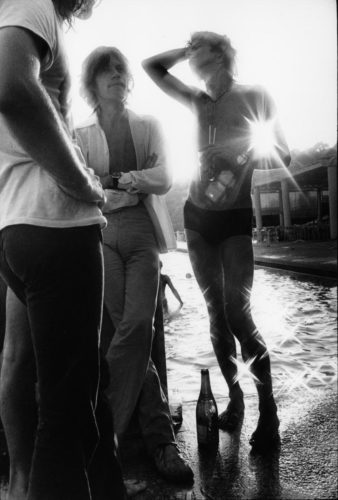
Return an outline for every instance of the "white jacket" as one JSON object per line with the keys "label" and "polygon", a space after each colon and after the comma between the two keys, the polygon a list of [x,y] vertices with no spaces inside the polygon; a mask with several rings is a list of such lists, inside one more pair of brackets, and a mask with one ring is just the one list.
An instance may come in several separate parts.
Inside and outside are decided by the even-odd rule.
{"label": "white jacket", "polygon": [[[160,252],[163,253],[176,248],[176,240],[166,203],[163,195],[171,188],[172,176],[165,159],[163,139],[158,122],[152,116],[140,116],[127,109],[131,133],[135,149],[137,165],[137,170],[129,172],[132,186],[134,192],[140,192],[148,194],[143,201],[153,222]],[[109,174],[109,151],[107,141],[104,132],[99,124],[96,113],[93,113],[85,122],[76,127],[77,139],[88,166],[94,170],[97,175],[102,176]],[[156,165],[149,169],[142,169],[148,157],[154,152],[157,156]]]}

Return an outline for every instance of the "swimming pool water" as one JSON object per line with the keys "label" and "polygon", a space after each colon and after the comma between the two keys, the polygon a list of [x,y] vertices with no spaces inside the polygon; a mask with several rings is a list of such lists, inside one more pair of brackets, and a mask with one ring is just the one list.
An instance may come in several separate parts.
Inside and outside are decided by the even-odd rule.
{"label": "swimming pool water", "polygon": [[[277,397],[295,390],[312,391],[325,386],[337,384],[337,289],[334,281],[264,268],[256,268],[251,301],[254,320],[266,343],[270,354],[274,389]],[[177,310],[178,303],[167,287],[166,294],[168,299],[171,316],[165,323],[165,334],[169,393],[173,388],[178,388],[184,402],[197,401],[200,385],[200,369],[209,368],[213,393],[218,398],[227,397],[228,391],[214,354],[209,336],[209,327],[206,306],[193,274],[188,255],[182,252],[173,252],[160,257],[163,263],[163,273],[169,275],[182,298],[184,305],[180,311]],[[245,369],[239,382],[247,395],[256,393],[254,382]]]}

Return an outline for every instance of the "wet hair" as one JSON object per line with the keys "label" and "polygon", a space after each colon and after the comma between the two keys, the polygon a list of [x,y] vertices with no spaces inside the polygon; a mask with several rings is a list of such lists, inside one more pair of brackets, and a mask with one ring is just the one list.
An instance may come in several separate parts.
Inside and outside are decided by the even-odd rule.
{"label": "wet hair", "polygon": [[109,69],[112,60],[117,60],[122,67],[127,77],[127,86],[129,93],[133,85],[133,79],[127,58],[123,55],[121,51],[115,47],[101,46],[95,49],[87,56],[82,65],[81,80],[81,94],[92,108],[96,108],[97,102],[95,91],[95,80],[97,75]]}
{"label": "wet hair", "polygon": [[53,3],[56,10],[62,19],[71,23],[72,19],[79,11],[92,3],[92,0],[52,0]]}
{"label": "wet hair", "polygon": [[203,44],[208,44],[211,48],[211,50],[219,53],[222,55],[225,68],[226,68],[231,76],[233,76],[235,71],[235,64],[236,50],[232,47],[230,39],[225,35],[221,35],[213,32],[205,31],[199,31],[191,34],[190,40],[188,43],[188,47],[194,42],[199,42]]}

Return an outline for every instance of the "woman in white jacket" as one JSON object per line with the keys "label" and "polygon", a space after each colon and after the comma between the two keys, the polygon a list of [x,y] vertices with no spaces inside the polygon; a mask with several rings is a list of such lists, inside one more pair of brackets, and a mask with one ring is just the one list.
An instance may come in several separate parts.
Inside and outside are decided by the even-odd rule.
{"label": "woman in white jacket", "polygon": [[83,62],[82,77],[82,91],[95,113],[82,125],[77,127],[78,140],[88,165],[99,176],[107,198],[103,211],[109,224],[104,231],[105,289],[104,305],[115,330],[106,354],[110,369],[111,381],[107,393],[112,405],[117,435],[121,441],[135,409],[137,410],[145,443],[160,473],[170,480],[187,480],[192,478],[192,471],[177,451],[168,404],[161,387],[156,369],[150,357],[153,337],[153,325],[159,278],[159,253],[174,247],[175,241],[171,224],[163,197],[171,185],[171,176],[165,161],[163,141],[157,122],[150,116],[139,116],[125,107],[132,80],[127,60],[119,50],[113,47],[98,47]]}

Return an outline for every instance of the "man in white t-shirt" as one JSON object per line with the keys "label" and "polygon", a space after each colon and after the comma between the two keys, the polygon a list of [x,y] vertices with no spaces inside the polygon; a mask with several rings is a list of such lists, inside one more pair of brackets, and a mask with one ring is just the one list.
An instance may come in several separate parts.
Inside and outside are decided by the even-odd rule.
{"label": "man in white t-shirt", "polygon": [[[114,484],[105,483],[106,491],[100,497],[92,492],[90,464],[99,438],[101,416],[94,409],[105,407],[101,399],[97,400],[99,375],[98,349],[102,307],[102,281],[103,275],[101,229],[106,223],[99,206],[104,202],[104,193],[97,177],[87,168],[79,150],[73,144],[68,121],[69,74],[62,39],[62,23],[75,17],[89,18],[96,0],[0,0],[0,272],[8,287],[7,327],[1,382],[1,414],[8,443],[11,466],[8,498],[38,500],[83,500],[93,498],[124,498],[123,486],[115,456],[110,459],[117,472]],[[38,421],[35,440],[29,445],[26,432],[31,424],[28,407],[34,397],[19,399],[24,386],[15,371],[21,368],[14,358],[24,350],[30,351],[37,377]],[[30,328],[20,330],[13,328],[15,311],[19,310],[18,299],[26,306]],[[113,450],[113,438],[108,432],[106,446]],[[22,402],[27,400],[27,414]]]}

